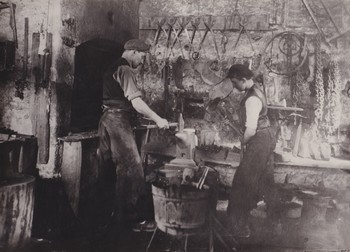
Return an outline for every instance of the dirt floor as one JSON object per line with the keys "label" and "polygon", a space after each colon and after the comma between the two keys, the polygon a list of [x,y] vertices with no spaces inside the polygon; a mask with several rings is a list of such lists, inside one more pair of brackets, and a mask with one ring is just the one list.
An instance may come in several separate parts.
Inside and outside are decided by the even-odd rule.
{"label": "dirt floor", "polygon": [[[95,219],[93,212],[99,210],[99,206],[94,206],[90,203],[84,206],[83,215],[76,217],[66,200],[67,197],[59,181],[38,181],[36,188],[36,198],[33,224],[32,239],[28,246],[20,250],[15,250],[21,252],[64,252],[87,251],[106,252],[110,251],[117,252],[132,252],[145,251],[152,236],[153,232],[133,232],[130,223],[121,224],[112,217],[105,218],[103,225]],[[318,201],[312,201],[305,205],[301,216],[286,216],[276,221],[277,225],[272,225],[265,217],[264,212],[261,208],[251,214],[250,220],[251,234],[250,238],[234,238],[238,243],[233,243],[231,237],[221,232],[222,237],[228,247],[236,249],[231,251],[252,252],[345,252],[350,251],[350,242],[348,238],[350,231],[350,203],[338,201],[336,207],[325,205],[320,206]],[[174,252],[185,251],[185,237],[170,235],[158,230],[148,251],[153,252]],[[209,251],[209,229],[205,227],[195,235],[189,237],[187,244],[187,251]],[[228,222],[226,214],[227,200],[221,200],[217,202],[216,214],[217,218],[224,227]],[[214,235],[214,251],[230,251],[218,237]]]}

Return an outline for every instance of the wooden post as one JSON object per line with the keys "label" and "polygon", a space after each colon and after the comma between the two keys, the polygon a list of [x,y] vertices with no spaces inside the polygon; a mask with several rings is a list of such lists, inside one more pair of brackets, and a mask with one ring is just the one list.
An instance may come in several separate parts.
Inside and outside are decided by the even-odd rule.
{"label": "wooden post", "polygon": [[82,158],[82,144],[81,140],[76,142],[63,142],[63,153],[62,157],[63,157],[61,168],[61,172],[64,186],[67,193],[70,204],[75,214],[78,215],[78,211],[80,195],[80,190]]}

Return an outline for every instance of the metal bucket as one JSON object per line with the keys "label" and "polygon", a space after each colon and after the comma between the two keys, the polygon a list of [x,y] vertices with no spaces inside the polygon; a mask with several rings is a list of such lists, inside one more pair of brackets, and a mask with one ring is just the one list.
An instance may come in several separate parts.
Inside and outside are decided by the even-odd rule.
{"label": "metal bucket", "polygon": [[209,205],[208,190],[197,190],[193,188],[172,186],[174,187],[160,188],[152,184],[152,189],[154,208],[155,220],[159,229],[166,233],[173,235],[186,235],[197,234],[205,225],[207,220]]}

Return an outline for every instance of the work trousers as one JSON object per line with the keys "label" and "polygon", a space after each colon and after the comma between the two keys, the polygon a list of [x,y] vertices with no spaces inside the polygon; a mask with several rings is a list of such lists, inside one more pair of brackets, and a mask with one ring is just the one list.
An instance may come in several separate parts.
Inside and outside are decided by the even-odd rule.
{"label": "work trousers", "polygon": [[251,210],[256,207],[259,200],[264,199],[268,207],[268,215],[272,216],[279,198],[277,190],[275,186],[273,170],[274,166],[273,161],[273,153],[276,143],[275,133],[271,128],[267,128],[258,131],[249,142],[246,146],[246,150],[234,176],[230,193],[229,202],[227,212],[233,222],[237,224],[242,223],[246,223]]}
{"label": "work trousers", "polygon": [[107,110],[103,114],[100,120],[98,129],[99,141],[98,153],[99,165],[99,177],[100,183],[110,183],[111,170],[114,170],[116,175],[115,184],[115,200],[114,202],[120,219],[123,219],[126,215],[137,214],[139,215],[136,206],[140,197],[144,195],[145,189],[144,173],[141,160],[134,137],[131,122],[131,116],[129,112],[125,111],[120,111]]}

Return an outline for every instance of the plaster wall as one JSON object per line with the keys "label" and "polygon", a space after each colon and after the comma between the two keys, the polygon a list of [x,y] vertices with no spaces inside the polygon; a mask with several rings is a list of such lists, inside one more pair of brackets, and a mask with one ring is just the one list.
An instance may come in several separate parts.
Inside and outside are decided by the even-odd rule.
{"label": "plaster wall", "polygon": [[[29,21],[29,42],[28,46],[29,50],[29,66],[31,63],[30,49],[32,48],[32,39],[31,34],[39,32],[43,29],[47,29],[49,1],[47,0],[29,1],[16,0],[10,2],[16,4],[16,19],[18,46],[16,53],[16,66],[13,72],[6,74],[2,73],[0,81],[0,93],[1,97],[0,106],[0,114],[1,118],[0,125],[4,127],[9,128],[23,134],[33,134],[32,110],[34,99],[34,85],[28,84],[25,91],[23,100],[15,96],[15,87],[14,82],[21,78],[23,63],[24,31],[25,17],[28,17]],[[3,40],[9,40],[13,41],[13,34],[9,24],[10,17],[8,8],[1,11],[0,26],[0,38]]]}

